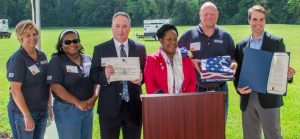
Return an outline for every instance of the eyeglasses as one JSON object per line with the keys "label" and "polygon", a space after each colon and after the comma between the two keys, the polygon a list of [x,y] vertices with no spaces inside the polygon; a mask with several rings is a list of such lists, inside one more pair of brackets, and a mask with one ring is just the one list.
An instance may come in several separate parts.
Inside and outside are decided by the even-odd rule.
{"label": "eyeglasses", "polygon": [[75,39],[73,40],[65,40],[63,41],[65,45],[70,45],[71,43],[78,44],[79,43],[79,39]]}

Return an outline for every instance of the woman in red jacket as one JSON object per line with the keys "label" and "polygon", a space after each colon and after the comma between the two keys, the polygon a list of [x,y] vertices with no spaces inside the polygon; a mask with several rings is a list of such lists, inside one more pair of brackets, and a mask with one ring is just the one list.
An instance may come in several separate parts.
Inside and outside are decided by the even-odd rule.
{"label": "woman in red jacket", "polygon": [[156,53],[148,56],[146,61],[146,65],[144,70],[145,78],[146,91],[148,94],[157,93],[175,93],[196,92],[196,77],[193,64],[189,56],[191,53],[184,48],[178,48],[177,41],[178,33],[177,28],[173,25],[165,24],[158,30],[156,34],[160,42],[161,46]]}

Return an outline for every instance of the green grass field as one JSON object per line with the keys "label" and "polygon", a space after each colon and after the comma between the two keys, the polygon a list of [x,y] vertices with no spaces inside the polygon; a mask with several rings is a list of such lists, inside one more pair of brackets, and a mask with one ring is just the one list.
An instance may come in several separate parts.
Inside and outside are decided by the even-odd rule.
{"label": "green grass field", "polygon": [[[296,139],[300,138],[300,113],[299,109],[300,105],[300,93],[296,90],[300,90],[300,82],[297,74],[294,79],[294,83],[288,86],[288,93],[286,97],[284,97],[285,105],[281,109],[281,123],[282,133],[285,139]],[[11,39],[0,39],[0,105],[0,133],[6,132],[10,132],[7,114],[7,103],[9,99],[9,89],[8,91],[9,84],[6,78],[6,62],[9,56],[19,48],[19,44],[13,32]],[[300,25],[267,25],[266,30],[283,38],[286,46],[286,50],[291,52],[291,64],[299,73],[300,69],[299,62],[300,64]],[[226,137],[229,139],[242,139],[241,114],[239,107],[239,98],[234,89],[231,82],[229,85],[229,110],[226,131]],[[91,56],[95,45],[111,39],[112,35],[110,28],[76,28],[79,32],[83,46],[84,46],[86,54]],[[51,55],[55,50],[55,46],[58,38],[59,33],[64,29],[61,28],[50,28],[46,29],[42,29],[41,35],[42,41],[42,51],[44,51],[49,59]],[[224,25],[222,26],[225,30],[229,31],[236,43],[250,35],[250,29],[248,25]],[[144,29],[140,27],[138,28],[132,28],[130,36],[133,39],[145,44],[147,53],[149,54],[155,52],[159,46],[159,42],[155,41],[149,41],[139,40],[135,38],[134,33],[142,34]],[[99,133],[98,116],[95,112],[93,138],[99,138]],[[187,29],[191,28],[191,26],[180,26],[178,28],[180,34]]]}

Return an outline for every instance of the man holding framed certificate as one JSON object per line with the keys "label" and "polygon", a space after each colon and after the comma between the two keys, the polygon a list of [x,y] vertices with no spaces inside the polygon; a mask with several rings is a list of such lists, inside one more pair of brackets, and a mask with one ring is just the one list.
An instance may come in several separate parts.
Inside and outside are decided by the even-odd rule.
{"label": "man holding framed certificate", "polygon": [[[257,5],[252,7],[248,10],[248,23],[250,24],[252,33],[247,39],[242,41],[237,44],[236,49],[236,59],[238,63],[238,66],[236,74],[236,79],[234,83],[241,100],[240,103],[240,107],[242,112],[242,116],[243,132],[244,139],[260,139],[262,134],[263,129],[265,139],[283,139],[281,132],[280,125],[280,107],[283,106],[283,100],[282,95],[266,93],[254,90],[256,88],[250,88],[251,84],[241,85],[243,81],[241,71],[244,66],[248,66],[245,61],[250,60],[250,61],[258,57],[254,56],[247,58],[247,53],[254,50],[259,52],[253,52],[255,53],[272,52],[271,55],[275,52],[285,52],[285,46],[282,39],[275,36],[266,32],[265,32],[264,28],[266,20],[266,10],[261,6]],[[292,82],[292,76],[296,73],[291,67],[287,67],[287,78],[281,80]],[[259,65],[254,63],[260,63],[259,60],[265,60],[267,57],[262,57],[258,60],[253,60],[254,66],[248,67],[249,71],[255,68],[260,68],[265,65]],[[259,73],[263,72],[262,70],[252,73],[253,76],[258,76]],[[256,80],[253,82],[258,82],[261,80]],[[250,80],[251,75],[248,79]],[[249,76],[249,72],[247,76]],[[272,55],[271,58],[272,61]]]}
{"label": "man holding framed certificate", "polygon": [[100,125],[101,139],[119,139],[120,131],[122,128],[123,138],[140,139],[142,122],[142,108],[140,96],[142,92],[141,84],[143,79],[142,76],[142,72],[145,66],[146,54],[145,46],[128,38],[131,27],[131,23],[130,16],[124,12],[117,12],[112,19],[112,25],[113,39],[95,46],[92,61],[90,76],[92,81],[96,84],[100,84],[101,88],[100,89],[98,103],[98,110]]}
{"label": "man holding framed certificate", "polygon": [[101,65],[102,67],[111,66],[113,67],[114,74],[110,76],[109,80],[110,82],[117,81],[130,81],[135,80],[140,78],[141,71],[139,57],[108,57],[110,58],[104,57],[106,58],[101,58]]}

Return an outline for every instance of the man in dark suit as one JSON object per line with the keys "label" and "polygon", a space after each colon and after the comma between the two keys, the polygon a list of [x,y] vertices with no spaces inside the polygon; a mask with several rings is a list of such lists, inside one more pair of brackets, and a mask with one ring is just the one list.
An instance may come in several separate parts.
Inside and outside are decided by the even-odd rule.
{"label": "man in dark suit", "polygon": [[[283,104],[282,96],[278,95],[265,94],[261,93],[254,93],[249,86],[241,88],[236,88],[239,95],[241,99],[240,103],[240,107],[242,111],[242,115],[243,131],[244,139],[261,139],[262,128],[266,139],[280,139],[282,138],[280,126],[280,108]],[[262,6],[257,5],[252,7],[248,11],[248,21],[251,27],[252,33],[249,38],[238,43],[236,47],[236,59],[238,63],[238,66],[236,74],[236,79],[234,83],[235,87],[237,87],[239,80],[240,73],[243,62],[243,54],[244,48],[248,47],[261,50],[272,52],[285,52],[285,46],[282,38],[279,38],[264,31],[264,28],[266,20],[266,11]],[[295,72],[293,68],[289,67],[288,72],[288,79],[290,83]]]}
{"label": "man in dark suit", "polygon": [[92,80],[95,84],[100,84],[101,88],[99,94],[98,107],[97,111],[99,115],[101,139],[119,139],[120,129],[122,129],[124,139],[139,139],[141,135],[142,114],[141,105],[140,94],[142,93],[141,84],[143,79],[141,74],[140,78],[133,81],[121,81],[109,82],[110,76],[114,74],[114,68],[110,65],[105,67],[101,67],[101,58],[110,57],[139,57],[140,63],[140,68],[142,73],[145,64],[146,54],[145,47],[141,44],[134,41],[128,38],[129,33],[131,28],[131,22],[130,17],[127,13],[123,12],[117,12],[113,17],[112,21],[112,25],[113,39],[98,45],[94,47],[94,52],[93,56],[91,69],[90,76]]}

